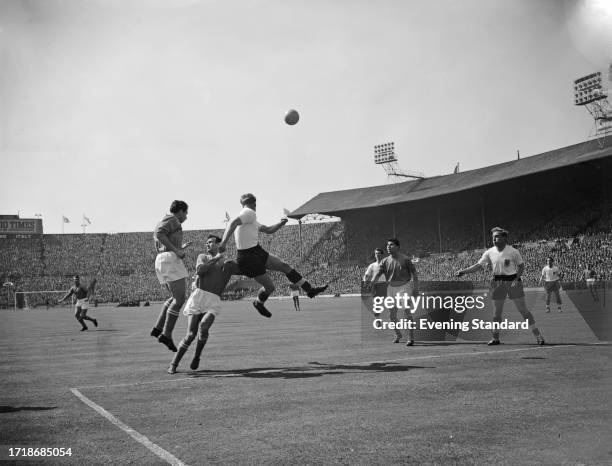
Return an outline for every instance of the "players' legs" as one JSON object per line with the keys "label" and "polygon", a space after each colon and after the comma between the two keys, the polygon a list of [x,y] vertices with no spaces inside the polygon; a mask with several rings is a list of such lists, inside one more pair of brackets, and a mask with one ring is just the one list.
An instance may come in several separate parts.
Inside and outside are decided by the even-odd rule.
{"label": "players' legs", "polygon": [[266,273],[253,278],[263,287],[259,289],[257,297],[253,303],[254,306],[260,314],[264,316],[269,318],[272,314],[267,310],[265,306],[265,302],[268,298],[275,290],[275,286],[270,276]]}
{"label": "players' legs", "polygon": [[198,338],[195,351],[194,357],[190,366],[191,370],[196,370],[199,366],[199,362],[201,354],[206,343],[208,339],[209,334],[209,330],[213,323],[215,319],[215,315],[211,312],[207,312],[204,316],[199,325]]}
{"label": "players' legs", "polygon": [[176,372],[176,369],[182,358],[188,349],[191,344],[198,334],[198,330],[200,322],[204,314],[196,314],[194,315],[188,315],[188,322],[187,331],[185,336],[179,344],[178,350],[171,362],[168,372],[172,374]]}
{"label": "players' legs", "polygon": [[[156,338],[162,333],[165,323],[168,309],[172,303],[173,299],[171,296],[163,304],[159,315],[158,316],[156,323],[151,331],[151,336],[156,337]],[[170,293],[170,290],[168,284],[165,284],[166,287]]]}
{"label": "players' legs", "polygon": [[293,298],[294,306],[296,311],[300,311],[299,298],[298,296],[294,296]]}
{"label": "players' legs", "polygon": [[[501,299],[493,299],[494,305],[494,317],[493,321],[500,324],[504,305],[505,298]],[[498,344],[500,339],[500,333],[499,329],[494,329],[492,333],[493,333],[493,340],[488,344]]]}
{"label": "players' legs", "polygon": [[75,308],[75,317],[80,324],[81,324],[82,328],[81,330],[83,331],[88,329],[81,315],[82,308],[79,306]]}
{"label": "players' legs", "polygon": [[86,315],[88,310],[87,308],[81,310],[81,318],[84,320],[88,320],[92,322],[93,322],[96,327],[98,326],[97,319],[92,318]]}
{"label": "players' legs", "polygon": [[328,285],[321,287],[312,287],[312,285],[301,276],[301,274],[294,269],[288,264],[273,254],[269,254],[266,263],[266,268],[269,270],[279,271],[285,274],[291,283],[298,285],[305,291],[310,298],[312,298],[326,289]]}
{"label": "players' legs", "polygon": [[552,292],[552,290],[547,286],[549,285],[545,285],[546,297],[546,311],[547,313],[550,312],[550,303]]}
{"label": "players' legs", "polygon": [[[398,309],[395,307],[389,309],[390,321],[397,323],[398,322],[397,313]],[[395,330],[394,330],[396,335],[395,339],[392,341],[395,343],[399,343],[402,337],[402,332],[396,326]]]}
{"label": "players' legs", "polygon": [[535,324],[535,320],[532,314],[528,309],[524,297],[513,298],[513,300],[518,310],[524,319],[528,320],[529,325],[533,334],[536,338],[539,344],[542,337],[541,333]]}
{"label": "players' legs", "polygon": [[414,332],[412,324],[413,320],[413,315],[409,309],[405,307],[404,311],[405,317],[408,321],[409,322],[408,333],[408,343],[407,341],[408,346],[412,346],[413,343],[414,345]]}
{"label": "players' legs", "polygon": [[172,338],[172,333],[182,307],[185,301],[186,280],[184,278],[168,283],[169,288],[172,294],[173,300],[167,311],[167,313],[162,335],[168,338]]}

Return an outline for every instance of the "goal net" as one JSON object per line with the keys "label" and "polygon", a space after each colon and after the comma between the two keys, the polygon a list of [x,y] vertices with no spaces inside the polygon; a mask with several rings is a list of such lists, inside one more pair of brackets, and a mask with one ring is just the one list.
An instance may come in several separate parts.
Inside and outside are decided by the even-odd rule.
{"label": "goal net", "polygon": [[38,308],[39,309],[62,307],[70,307],[75,301],[74,296],[72,296],[61,303],[58,304],[58,300],[66,294],[66,290],[48,290],[44,291],[18,291],[14,293],[14,310],[26,309],[25,310]]}

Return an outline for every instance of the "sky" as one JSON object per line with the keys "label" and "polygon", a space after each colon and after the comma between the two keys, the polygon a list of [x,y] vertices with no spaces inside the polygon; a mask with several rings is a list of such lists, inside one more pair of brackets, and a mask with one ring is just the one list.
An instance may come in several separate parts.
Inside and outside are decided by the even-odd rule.
{"label": "sky", "polygon": [[[292,211],[319,193],[388,183],[384,170],[373,163],[373,145],[394,141],[400,167],[432,176],[451,173],[458,161],[463,171],[516,159],[517,149],[523,157],[585,141],[594,125],[586,110],[573,105],[573,79],[607,67],[612,61],[612,0],[249,0],[1,0],[0,11],[0,214],[42,215],[45,234],[62,231],[62,216],[69,218],[65,233],[79,233],[83,213],[92,221],[87,232],[151,231],[175,199],[185,200],[191,208],[184,229],[222,228],[226,212],[233,216],[240,210],[239,195],[250,191],[257,196],[260,223],[275,224],[286,208]],[[301,114],[296,126],[284,124],[285,111],[294,108]]]}

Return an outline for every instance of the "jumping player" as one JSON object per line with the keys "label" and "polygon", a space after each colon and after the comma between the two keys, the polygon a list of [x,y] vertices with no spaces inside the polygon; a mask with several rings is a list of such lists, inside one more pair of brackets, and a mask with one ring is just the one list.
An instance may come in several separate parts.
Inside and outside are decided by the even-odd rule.
{"label": "jumping player", "polygon": [[172,296],[164,303],[155,325],[151,331],[151,336],[158,337],[158,341],[168,347],[172,352],[178,351],[172,339],[172,333],[181,308],[185,301],[187,270],[183,262],[185,255],[184,250],[191,245],[191,241],[183,244],[182,224],[187,218],[188,206],[184,201],[174,200],[170,207],[170,214],[163,217],[156,227],[154,234],[155,247],[158,252],[155,263],[155,269],[159,282],[167,288]]}
{"label": "jumping player", "polygon": [[279,258],[265,251],[258,243],[258,232],[273,234],[285,225],[288,220],[285,216],[280,222],[271,226],[262,225],[257,221],[256,210],[256,198],[252,193],[241,195],[240,202],[243,208],[237,217],[232,220],[225,231],[218,250],[223,253],[233,232],[237,249],[237,263],[242,272],[250,278],[254,278],[262,286],[253,305],[261,315],[271,318],[271,314],[266,308],[264,303],[275,290],[275,285],[266,270],[280,271],[285,274],[291,283],[301,286],[310,299],[327,289],[327,285],[320,287],[314,287],[307,281],[291,266]]}
{"label": "jumping player", "polygon": [[560,289],[560,280],[562,277],[559,268],[555,265],[553,265],[554,261],[552,257],[547,257],[547,265],[542,270],[539,282],[540,284],[544,279],[544,287],[546,294],[546,312],[550,314],[550,304],[551,296],[554,292],[558,308],[558,313],[562,312],[562,303],[559,291]]}
{"label": "jumping player", "polygon": [[[405,295],[418,296],[418,277],[416,269],[410,258],[402,253],[400,253],[400,243],[398,239],[394,238],[387,239],[387,251],[389,255],[381,260],[378,272],[374,276],[372,280],[374,283],[384,274],[387,280],[387,296],[395,299],[396,305]],[[408,338],[406,346],[414,346],[414,331],[411,324],[408,330]],[[390,319],[394,322],[398,322],[397,315],[398,307],[394,306],[390,311]],[[402,336],[401,330],[395,329],[396,336],[392,343],[400,343]],[[413,321],[412,313],[410,309],[404,308],[405,317],[409,321]]]}
{"label": "jumping player", "polygon": [[[456,275],[459,277],[482,270],[487,264],[492,268],[493,276],[491,284],[491,294],[495,307],[494,322],[501,322],[503,308],[506,297],[512,299],[521,315],[528,321],[532,331],[539,345],[544,345],[545,341],[536,325],[532,314],[527,308],[521,277],[525,268],[524,262],[519,252],[511,246],[507,245],[508,231],[495,226],[491,231],[494,246],[484,252],[480,260],[470,267],[458,271]],[[494,330],[492,339],[487,345],[500,345],[500,330]]]}
{"label": "jumping player", "polygon": [[87,320],[93,322],[94,326],[98,327],[97,319],[93,318],[87,316],[88,304],[89,296],[91,291],[95,285],[96,281],[95,278],[88,288],[84,286],[80,283],[80,277],[77,275],[74,276],[74,284],[70,289],[65,296],[58,300],[58,304],[74,294],[77,300],[75,306],[75,317],[82,326],[81,331],[86,331],[88,328],[84,321]]}
{"label": "jumping player", "polygon": [[207,341],[210,329],[221,308],[221,295],[232,275],[240,273],[237,263],[233,261],[226,261],[219,252],[219,244],[222,239],[214,235],[209,235],[206,244],[206,254],[200,254],[197,259],[196,266],[196,287],[188,299],[183,313],[188,316],[187,334],[179,344],[178,352],[174,357],[167,372],[171,374],[176,373],[177,366],[195,338],[198,337],[195,354],[190,366],[193,371],[199,367],[201,353]]}

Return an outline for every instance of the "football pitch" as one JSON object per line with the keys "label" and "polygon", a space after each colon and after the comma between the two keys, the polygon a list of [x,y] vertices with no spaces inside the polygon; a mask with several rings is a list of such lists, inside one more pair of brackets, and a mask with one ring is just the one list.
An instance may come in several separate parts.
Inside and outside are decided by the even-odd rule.
{"label": "football pitch", "polygon": [[[502,345],[494,347],[458,338],[421,342],[412,347],[392,343],[392,331],[376,331],[376,338],[363,337],[370,331],[358,297],[301,299],[302,312],[294,312],[291,299],[270,300],[271,319],[264,319],[253,310],[249,301],[223,302],[222,312],[213,327],[198,371],[189,370],[195,341],[173,376],[165,373],[173,354],[149,335],[160,305],[137,308],[97,307],[89,311],[101,324],[82,333],[70,309],[1,311],[1,459],[23,464],[217,464],[487,464],[612,464],[611,345],[595,334],[584,317],[585,312],[598,318],[589,322],[610,322],[610,303],[588,303],[587,291],[576,291],[571,300],[564,292],[564,312],[546,314],[541,293],[529,292],[528,301],[548,344],[536,347],[530,331],[502,332]],[[10,457],[10,448],[70,448],[71,457]],[[173,335],[176,343],[185,335],[186,319],[182,314]],[[518,311],[508,302],[504,317],[519,319]],[[580,313],[575,303],[586,302]]]}

